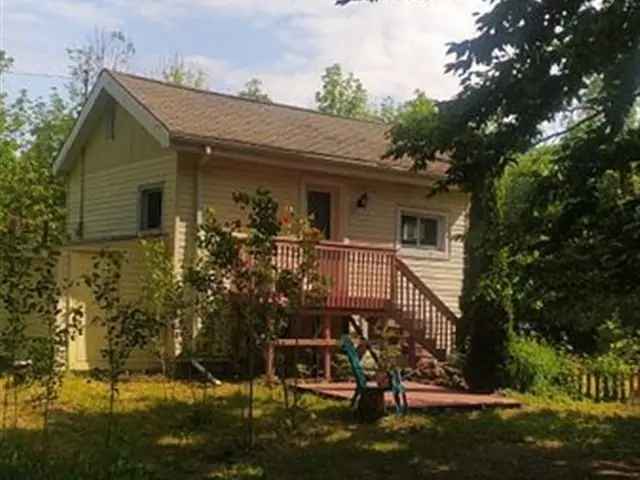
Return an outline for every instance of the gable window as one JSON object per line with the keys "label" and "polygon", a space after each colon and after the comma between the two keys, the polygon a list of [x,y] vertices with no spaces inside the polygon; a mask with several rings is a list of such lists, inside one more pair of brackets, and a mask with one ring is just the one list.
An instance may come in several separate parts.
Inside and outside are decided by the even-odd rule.
{"label": "gable window", "polygon": [[423,213],[418,213],[410,211],[402,211],[400,215],[399,236],[399,242],[401,247],[445,251],[445,231],[446,227],[444,217],[442,216]]}
{"label": "gable window", "polygon": [[161,229],[162,225],[163,195],[163,191],[161,186],[157,186],[153,187],[148,187],[140,189],[140,229],[141,231]]}

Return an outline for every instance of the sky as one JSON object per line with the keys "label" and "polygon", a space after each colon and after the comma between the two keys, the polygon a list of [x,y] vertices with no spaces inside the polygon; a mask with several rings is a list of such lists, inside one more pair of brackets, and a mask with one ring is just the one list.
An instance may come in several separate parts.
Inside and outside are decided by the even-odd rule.
{"label": "sky", "polygon": [[275,101],[303,106],[313,106],[315,91],[320,87],[320,77],[327,66],[337,63],[360,78],[374,101],[390,95],[400,101],[409,98],[416,89],[422,89],[432,98],[445,99],[455,94],[459,86],[456,78],[445,73],[447,43],[474,36],[474,12],[485,11],[488,7],[484,0],[381,0],[377,3],[357,2],[345,7],[335,7],[332,0],[0,0],[0,44],[15,60],[15,73],[35,73],[49,76],[7,75],[4,88],[12,95],[24,87],[35,95],[45,95],[51,87],[64,88],[65,79],[54,76],[67,74],[66,47],[84,45],[97,29],[122,30],[133,40],[137,51],[129,70],[144,75],[157,71],[164,60],[176,54],[207,72],[209,89],[235,94],[249,78],[258,77],[263,81],[265,89]]}

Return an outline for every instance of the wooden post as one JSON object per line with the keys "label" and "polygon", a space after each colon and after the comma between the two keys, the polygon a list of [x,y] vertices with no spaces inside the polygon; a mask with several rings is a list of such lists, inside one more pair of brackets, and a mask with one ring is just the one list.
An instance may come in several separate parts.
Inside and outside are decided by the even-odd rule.
{"label": "wooden post", "polygon": [[[324,349],[324,377],[325,381],[330,382],[331,380],[331,347],[327,345]],[[331,316],[327,315],[324,315],[323,320],[322,333],[323,331],[323,340],[331,340]]]}
{"label": "wooden post", "polygon": [[265,357],[265,368],[266,372],[267,382],[271,383],[275,380],[274,363],[275,351],[274,342],[269,342],[266,347]]}

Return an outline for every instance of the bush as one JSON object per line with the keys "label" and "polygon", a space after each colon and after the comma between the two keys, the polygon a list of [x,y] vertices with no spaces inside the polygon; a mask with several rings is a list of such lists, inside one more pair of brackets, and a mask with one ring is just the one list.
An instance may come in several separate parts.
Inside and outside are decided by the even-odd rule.
{"label": "bush", "polygon": [[635,367],[624,358],[615,352],[614,351],[595,357],[585,359],[584,363],[585,371],[590,374],[605,377],[617,378],[630,375],[636,371],[638,367]]}
{"label": "bush", "polygon": [[521,392],[546,395],[560,393],[574,395],[578,393],[574,380],[579,369],[578,362],[564,351],[551,345],[543,340],[528,336],[514,336],[510,341],[508,347],[509,356],[505,374],[507,386]]}

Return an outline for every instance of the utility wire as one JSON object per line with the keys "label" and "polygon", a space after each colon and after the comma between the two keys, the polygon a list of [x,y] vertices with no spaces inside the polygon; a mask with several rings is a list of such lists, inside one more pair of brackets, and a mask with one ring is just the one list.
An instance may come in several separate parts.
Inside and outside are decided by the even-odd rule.
{"label": "utility wire", "polygon": [[47,78],[52,78],[70,80],[73,78],[67,75],[57,74],[52,74],[35,72],[15,71],[9,71],[5,73],[9,75],[20,76],[38,77]]}

